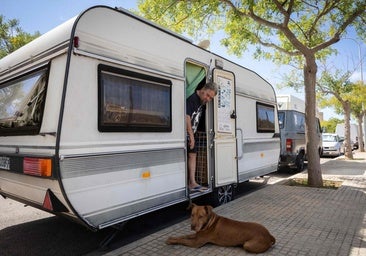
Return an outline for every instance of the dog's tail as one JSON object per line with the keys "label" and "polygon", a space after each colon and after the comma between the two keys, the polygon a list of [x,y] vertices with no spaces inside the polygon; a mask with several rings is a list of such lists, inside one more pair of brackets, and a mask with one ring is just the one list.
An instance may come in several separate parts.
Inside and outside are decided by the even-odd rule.
{"label": "dog's tail", "polygon": [[275,236],[274,238],[270,233],[270,237],[272,245],[274,245],[276,242]]}

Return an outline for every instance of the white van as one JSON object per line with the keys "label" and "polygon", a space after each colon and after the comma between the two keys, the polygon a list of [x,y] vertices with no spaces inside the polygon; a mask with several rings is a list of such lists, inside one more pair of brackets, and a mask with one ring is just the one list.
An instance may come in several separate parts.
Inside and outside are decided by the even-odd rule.
{"label": "white van", "polygon": [[68,217],[93,229],[100,229],[161,208],[197,197],[204,193],[190,194],[187,185],[187,169],[185,110],[186,96],[204,82],[214,80],[219,86],[218,96],[207,107],[201,133],[202,140],[198,154],[197,181],[208,187],[220,204],[232,199],[234,184],[276,171],[280,149],[276,96],[273,87],[253,71],[244,68],[193,44],[188,40],[134,15],[127,11],[96,5],[0,60],[0,194],[46,211]]}

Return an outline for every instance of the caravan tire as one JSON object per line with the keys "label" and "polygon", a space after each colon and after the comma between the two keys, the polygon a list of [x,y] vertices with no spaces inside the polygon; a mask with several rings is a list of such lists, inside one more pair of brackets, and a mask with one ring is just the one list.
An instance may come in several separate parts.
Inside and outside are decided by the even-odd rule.
{"label": "caravan tire", "polygon": [[233,184],[229,184],[231,185],[227,185],[216,188],[213,192],[212,203],[215,206],[217,206],[228,203],[234,199],[234,196],[235,188]]}

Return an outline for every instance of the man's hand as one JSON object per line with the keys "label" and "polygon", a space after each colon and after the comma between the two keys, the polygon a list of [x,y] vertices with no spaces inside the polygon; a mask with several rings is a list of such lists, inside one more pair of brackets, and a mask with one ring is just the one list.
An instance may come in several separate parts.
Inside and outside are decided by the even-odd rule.
{"label": "man's hand", "polygon": [[190,149],[193,149],[195,145],[195,142],[194,135],[189,135],[189,145]]}

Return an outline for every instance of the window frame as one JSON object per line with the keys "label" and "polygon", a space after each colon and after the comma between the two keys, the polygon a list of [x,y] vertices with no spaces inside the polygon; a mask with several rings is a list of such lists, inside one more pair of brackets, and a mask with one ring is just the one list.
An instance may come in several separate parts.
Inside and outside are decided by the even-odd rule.
{"label": "window frame", "polygon": [[[131,70],[123,69],[103,64],[99,64],[98,67],[98,128],[99,132],[172,132],[172,84],[171,80],[159,77],[136,72]],[[165,87],[169,88],[169,120],[166,126],[162,126],[147,125],[137,124],[125,124],[121,123],[111,124],[106,124],[103,118],[104,112],[104,87],[102,81],[103,80],[102,73],[104,72],[110,73],[111,75],[122,76],[128,79],[139,81],[143,81],[151,85],[165,86]]]}
{"label": "window frame", "polygon": [[[12,79],[6,81],[0,84],[0,89],[2,89],[14,85],[14,84],[28,79],[33,76],[37,73],[39,73],[44,70],[45,81],[44,90],[42,93],[44,96],[43,102],[39,106],[40,111],[41,109],[39,121],[36,125],[29,126],[7,127],[2,127],[0,130],[0,136],[10,136],[31,135],[35,135],[40,134],[40,132],[44,116],[44,112],[47,99],[47,94],[49,78],[49,74],[51,65],[49,63],[45,65],[20,75]],[[33,87],[30,91],[31,91],[35,88]]]}
{"label": "window frame", "polygon": [[[275,119],[276,121],[275,112],[275,107],[272,105],[267,104],[258,102],[256,102],[256,122],[257,132],[260,133],[274,133],[275,131]],[[268,128],[262,127],[260,127],[259,117],[259,113],[260,107],[267,109],[269,109],[270,108],[273,112],[273,123],[272,121],[273,127]]]}

